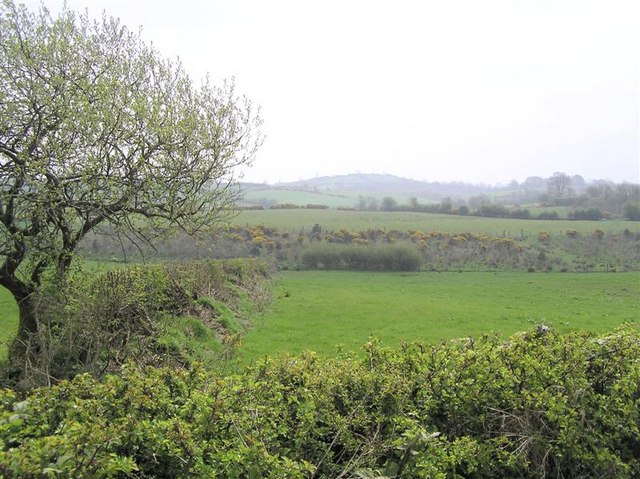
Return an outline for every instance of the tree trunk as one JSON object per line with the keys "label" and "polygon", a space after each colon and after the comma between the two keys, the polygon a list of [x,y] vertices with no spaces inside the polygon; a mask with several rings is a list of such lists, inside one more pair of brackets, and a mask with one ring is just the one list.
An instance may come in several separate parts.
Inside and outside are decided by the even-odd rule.
{"label": "tree trunk", "polygon": [[37,347],[37,341],[35,341],[38,331],[38,323],[36,313],[35,288],[18,280],[3,284],[13,296],[17,303],[19,315],[18,331],[9,351],[10,361],[22,361],[29,348]]}
{"label": "tree trunk", "polygon": [[19,320],[18,331],[16,337],[16,341],[25,343],[34,335],[38,333],[38,323],[36,318],[35,303],[33,296],[30,295],[17,301],[19,313]]}

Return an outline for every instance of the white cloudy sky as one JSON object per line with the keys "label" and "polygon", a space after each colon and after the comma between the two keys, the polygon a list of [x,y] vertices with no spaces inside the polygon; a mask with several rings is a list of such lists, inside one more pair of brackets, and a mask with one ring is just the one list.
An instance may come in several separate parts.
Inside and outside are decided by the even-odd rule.
{"label": "white cloudy sky", "polygon": [[[142,26],[142,36],[167,57],[180,57],[188,72],[196,79],[208,72],[215,81],[234,76],[239,90],[261,106],[267,139],[253,167],[244,175],[246,180],[275,182],[354,172],[387,173],[418,179],[494,183],[522,180],[531,175],[548,176],[557,171],[583,175],[586,179],[605,178],[640,182],[639,146],[640,2],[636,0],[387,0],[296,0],[66,0],[70,8],[98,15],[105,11],[135,29]],[[53,12],[60,8],[62,0],[44,0]],[[38,0],[26,1],[31,8],[40,4]]]}

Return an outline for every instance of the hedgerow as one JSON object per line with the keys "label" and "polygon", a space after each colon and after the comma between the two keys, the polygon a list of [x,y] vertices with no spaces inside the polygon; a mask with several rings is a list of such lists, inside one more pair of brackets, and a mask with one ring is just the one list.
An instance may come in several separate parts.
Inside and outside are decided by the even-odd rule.
{"label": "hedgerow", "polygon": [[[79,272],[62,282],[54,279],[38,290],[36,311],[39,334],[31,337],[26,349],[29,354],[21,363],[11,363],[0,372],[5,383],[18,383],[23,388],[51,384],[79,373],[88,372],[98,375],[117,370],[128,360],[147,365],[186,365],[199,356],[193,352],[201,338],[205,345],[202,352],[220,359],[229,354],[236,335],[248,328],[250,315],[268,302],[270,295],[263,284],[270,273],[266,263],[257,260],[244,259],[240,260],[208,260],[131,265],[97,273]],[[185,333],[191,337],[179,340]]]}
{"label": "hedgerow", "polygon": [[383,349],[374,341],[365,346],[365,354],[323,361],[313,354],[265,360],[237,374],[222,377],[198,367],[187,369],[137,368],[129,364],[118,373],[99,380],[85,374],[50,388],[36,390],[23,397],[11,390],[0,391],[0,475],[7,477],[216,477],[234,478],[275,477],[360,478],[370,477],[501,478],[637,477],[640,469],[640,335],[635,328],[600,337],[580,332],[564,336],[543,328],[514,336],[506,342],[492,336],[448,342],[433,346],[410,344],[398,350]]}
{"label": "hedgerow", "polygon": [[[343,251],[353,251],[347,247],[364,246],[379,247],[379,252],[365,252],[361,255],[376,256],[389,245],[409,244],[419,252],[422,268],[439,271],[482,270],[549,271],[637,271],[640,264],[640,235],[629,230],[624,233],[606,233],[598,227],[591,233],[584,232],[574,237],[563,234],[553,234],[543,231],[533,235],[524,233],[498,236],[466,232],[452,233],[437,231],[407,231],[372,229],[359,231],[324,229],[316,223],[312,228],[303,229],[296,233],[265,226],[230,226],[225,232],[206,240],[197,242],[185,236],[179,236],[159,246],[158,252],[148,254],[161,258],[203,258],[260,257],[287,269],[306,267],[303,260],[322,252],[331,251],[333,245],[344,245]],[[100,258],[119,256],[124,248],[130,257],[136,257],[135,245],[115,243],[109,235],[95,237],[91,244],[85,244],[83,253]],[[345,262],[341,259],[335,263],[345,266]]]}

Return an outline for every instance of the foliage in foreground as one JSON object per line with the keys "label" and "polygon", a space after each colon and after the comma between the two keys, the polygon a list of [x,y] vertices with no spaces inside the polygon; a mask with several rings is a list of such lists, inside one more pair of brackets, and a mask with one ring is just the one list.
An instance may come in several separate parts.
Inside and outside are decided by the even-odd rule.
{"label": "foliage in foreground", "polygon": [[452,477],[636,477],[640,466],[640,335],[633,329],[602,337],[580,333],[564,336],[542,327],[503,342],[495,337],[449,342],[436,346],[413,344],[396,351],[381,349],[373,341],[366,346],[366,355],[325,361],[311,355],[268,360],[235,376],[220,377],[198,368],[177,370],[148,368],[141,371],[129,366],[100,382],[86,374],[21,398],[11,389],[0,392],[0,474],[11,476],[108,477],[345,477]]}

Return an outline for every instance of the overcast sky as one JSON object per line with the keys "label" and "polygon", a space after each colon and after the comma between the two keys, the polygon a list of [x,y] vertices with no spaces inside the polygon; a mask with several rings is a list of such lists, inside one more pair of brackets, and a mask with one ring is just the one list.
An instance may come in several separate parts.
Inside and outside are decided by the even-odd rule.
{"label": "overcast sky", "polygon": [[[179,57],[194,80],[208,73],[215,82],[234,76],[239,91],[261,106],[266,140],[253,167],[245,172],[245,180],[277,182],[356,172],[386,173],[428,181],[459,181],[496,184],[538,176],[548,177],[557,171],[582,175],[587,179],[604,178],[640,182],[640,79],[640,0],[441,0],[435,1],[305,0],[66,0],[70,8],[98,16],[104,11],[134,29],[142,26],[142,36],[167,57]],[[59,0],[43,2],[54,12],[63,4]],[[31,9],[41,2],[28,0]]]}

